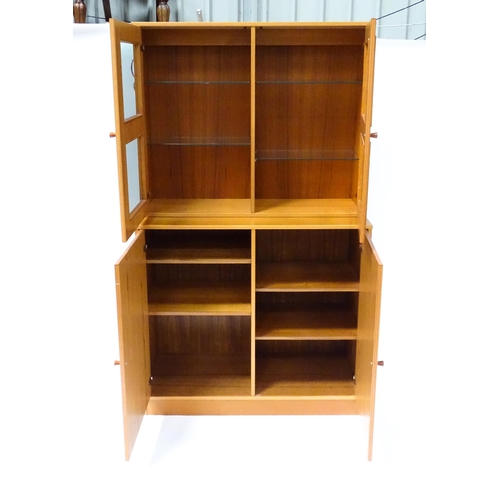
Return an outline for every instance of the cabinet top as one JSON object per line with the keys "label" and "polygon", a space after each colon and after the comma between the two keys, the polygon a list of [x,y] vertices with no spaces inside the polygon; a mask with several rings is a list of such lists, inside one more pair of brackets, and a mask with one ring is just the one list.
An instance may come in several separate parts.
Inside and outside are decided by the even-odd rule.
{"label": "cabinet top", "polygon": [[238,28],[243,29],[252,27],[265,28],[330,28],[365,28],[370,25],[373,20],[362,22],[134,22],[130,24],[146,29],[183,28]]}

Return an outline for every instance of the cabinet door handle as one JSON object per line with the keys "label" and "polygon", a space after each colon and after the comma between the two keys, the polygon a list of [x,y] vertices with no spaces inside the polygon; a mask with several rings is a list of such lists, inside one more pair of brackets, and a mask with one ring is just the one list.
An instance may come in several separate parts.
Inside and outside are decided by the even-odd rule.
{"label": "cabinet door handle", "polygon": [[384,361],[382,360],[383,361],[378,361],[378,366],[384,366]]}
{"label": "cabinet door handle", "polygon": [[115,360],[114,363],[115,366],[120,365],[120,361],[119,360]]}
{"label": "cabinet door handle", "polygon": [[114,138],[116,137],[116,133],[114,132],[110,132],[109,135],[110,138]]}
{"label": "cabinet door handle", "polygon": [[376,138],[374,139],[378,138],[378,132],[372,132],[374,133],[370,133],[370,137],[372,138]]}

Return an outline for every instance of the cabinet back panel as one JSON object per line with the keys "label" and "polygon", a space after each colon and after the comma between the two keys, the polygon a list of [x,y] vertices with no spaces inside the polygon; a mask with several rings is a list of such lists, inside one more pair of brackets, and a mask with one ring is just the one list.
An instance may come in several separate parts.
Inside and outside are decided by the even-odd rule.
{"label": "cabinet back panel", "polygon": [[261,308],[264,310],[271,308],[275,310],[293,310],[295,306],[302,306],[306,307],[311,306],[311,310],[314,311],[314,306],[319,305],[320,307],[331,306],[331,310],[344,310],[357,312],[357,294],[349,292],[275,292],[273,293],[258,293],[256,296],[256,303],[257,309]]}
{"label": "cabinet back panel", "polygon": [[148,282],[150,285],[165,286],[172,282],[179,282],[187,284],[190,282],[213,282],[214,286],[220,283],[234,282],[239,283],[247,282],[250,290],[250,265],[214,264],[205,265],[191,264],[150,264],[148,267]]}
{"label": "cabinet back panel", "polygon": [[198,249],[209,250],[215,248],[246,248],[250,249],[250,240],[251,234],[249,230],[236,230],[232,231],[216,230],[155,230],[146,232],[146,243],[149,249]]}
{"label": "cabinet back panel", "polygon": [[250,28],[241,26],[230,28],[217,28],[209,27],[208,29],[190,28],[181,28],[169,27],[165,29],[155,29],[153,22],[152,29],[142,29],[143,43],[148,46],[162,46],[175,45],[198,46],[210,45],[215,46],[250,45]]}
{"label": "cabinet back panel", "polygon": [[281,28],[277,27],[263,28],[256,29],[256,43],[259,45],[358,45],[363,45],[365,38],[365,27],[347,27],[332,30],[327,27],[322,28],[321,23],[311,28]]}
{"label": "cabinet back panel", "polygon": [[149,180],[150,191],[153,198],[182,199],[211,198],[250,198],[250,151],[248,146],[173,146],[149,145],[149,151],[150,173]]}
{"label": "cabinet back panel", "polygon": [[258,160],[256,164],[255,185],[256,198],[267,199],[326,199],[330,198],[349,199],[353,197],[352,186],[358,167],[358,161],[347,161],[337,160],[333,161],[315,160]]}
{"label": "cabinet back panel", "polygon": [[151,346],[151,371],[153,376],[161,375],[206,376],[250,375],[250,318],[234,317],[209,317],[172,316],[150,318]]}
{"label": "cabinet back panel", "polygon": [[257,261],[324,261],[341,262],[350,260],[355,249],[351,235],[357,231],[342,230],[263,230],[257,232]]}
{"label": "cabinet back panel", "polygon": [[250,81],[250,47],[237,46],[167,46],[163,47],[146,47],[144,59],[145,82],[160,81],[191,82]]}
{"label": "cabinet back panel", "polygon": [[361,95],[361,86],[357,84],[328,84],[318,83],[290,84],[258,84],[256,90],[256,151],[277,150],[323,151],[335,151],[354,150],[357,112]]}
{"label": "cabinet back panel", "polygon": [[361,83],[363,75],[363,46],[267,46],[256,48],[256,82],[265,82],[288,81],[294,82],[307,81],[356,82]]}
{"label": "cabinet back panel", "polygon": [[349,340],[334,340],[330,341],[320,340],[289,341],[285,340],[270,340],[257,343],[256,354],[257,357],[262,356],[276,355],[292,357],[298,355],[318,355],[329,354],[337,356],[349,356],[355,341]]}
{"label": "cabinet back panel", "polygon": [[208,316],[156,316],[150,318],[151,344],[154,357],[169,354],[226,354],[230,355],[241,354],[250,354],[250,317]]}
{"label": "cabinet back panel", "polygon": [[246,84],[185,84],[177,83],[171,84],[151,83],[146,86],[146,105],[149,127],[149,143],[169,143],[181,141],[185,143],[195,143],[199,141],[225,143],[240,143],[243,139],[246,144],[250,145],[250,86]]}

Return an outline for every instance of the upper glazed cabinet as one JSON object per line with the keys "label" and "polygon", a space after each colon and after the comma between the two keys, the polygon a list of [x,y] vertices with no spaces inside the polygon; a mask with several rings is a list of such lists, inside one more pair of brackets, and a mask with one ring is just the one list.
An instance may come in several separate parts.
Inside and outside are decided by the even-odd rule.
{"label": "upper glazed cabinet", "polygon": [[123,241],[137,233],[116,268],[126,455],[130,454],[144,414],[354,414],[365,416],[368,447],[371,456],[382,266],[372,244],[366,221],[375,38],[375,23],[124,23],[111,20],[117,144]]}
{"label": "upper glazed cabinet", "polygon": [[242,217],[260,224],[279,217],[306,216],[320,224],[326,220],[339,227],[358,229],[360,243],[365,240],[375,33],[375,23],[302,23],[286,24],[260,23],[147,23],[135,25],[112,21],[118,159],[121,169],[120,181],[123,236],[125,241],[137,228],[154,228],[169,216],[192,217]]}

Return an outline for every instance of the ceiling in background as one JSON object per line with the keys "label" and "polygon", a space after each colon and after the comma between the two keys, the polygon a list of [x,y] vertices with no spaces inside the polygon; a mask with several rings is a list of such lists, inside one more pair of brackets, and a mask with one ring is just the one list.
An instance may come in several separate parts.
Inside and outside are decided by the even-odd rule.
{"label": "ceiling in background", "polygon": [[[364,21],[376,17],[378,26],[377,33],[378,38],[421,40],[426,40],[426,0],[168,0],[171,11],[170,21],[175,22],[183,21],[194,22],[199,20],[198,9],[204,21],[234,22],[243,21],[285,22],[304,21],[318,22],[327,21]],[[126,21],[156,21],[156,0],[110,0],[111,13],[114,18]],[[87,23],[105,22],[102,0],[85,0],[87,7]]]}

